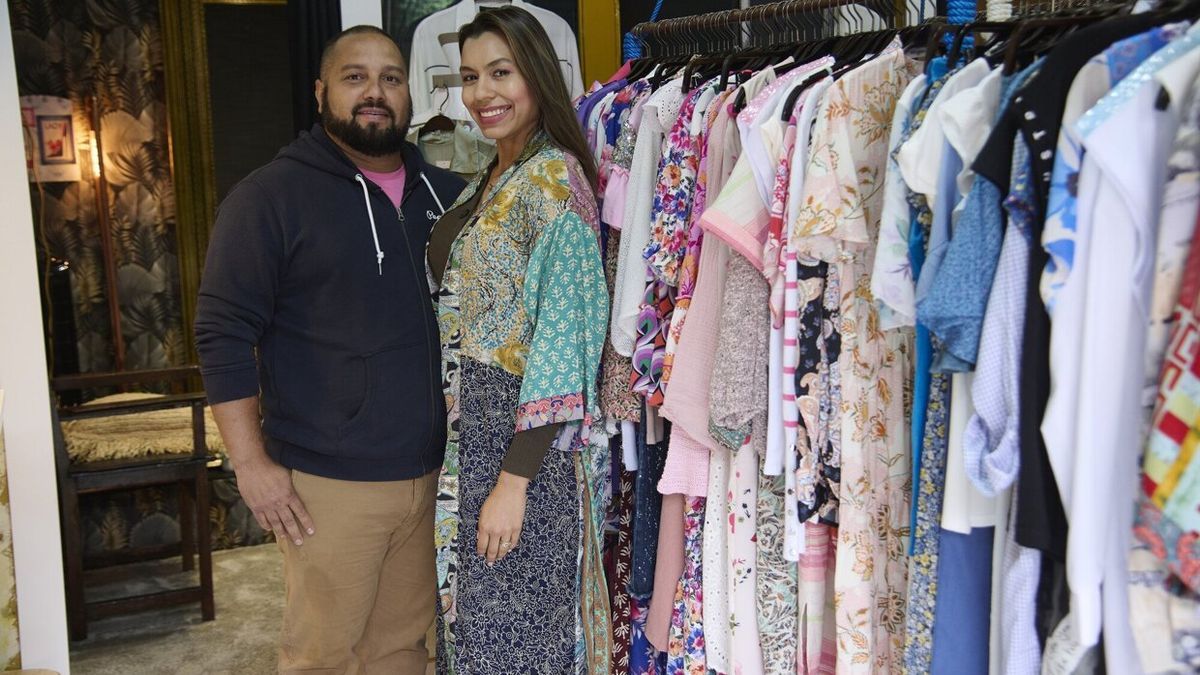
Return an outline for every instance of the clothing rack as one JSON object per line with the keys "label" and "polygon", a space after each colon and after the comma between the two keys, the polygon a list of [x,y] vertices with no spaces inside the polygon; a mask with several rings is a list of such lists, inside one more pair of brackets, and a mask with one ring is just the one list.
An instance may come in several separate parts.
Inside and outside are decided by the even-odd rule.
{"label": "clothing rack", "polygon": [[[614,607],[633,606],[626,619],[614,610],[614,636],[631,636],[627,654],[656,629],[675,668],[736,672],[739,663],[787,663],[794,647],[799,671],[836,667],[847,672],[1037,670],[1067,655],[1043,636],[1072,632],[1058,594],[1125,589],[1124,563],[1139,586],[1128,607],[1180,601],[1163,580],[1193,551],[1172,554],[1176,525],[1161,521],[1153,566],[1110,545],[1131,540],[1134,478],[1153,479],[1133,462],[1134,433],[1109,446],[1103,471],[1079,474],[1102,490],[1062,503],[1058,483],[1079,485],[1072,439],[1015,433],[1050,421],[1070,435],[1095,415],[1047,407],[1054,381],[1081,382],[1062,367],[1042,293],[1051,273],[1049,243],[1067,242],[1063,203],[1106,201],[1125,178],[1149,194],[1162,188],[1148,177],[1190,151],[1192,128],[1172,137],[1170,115],[1196,119],[1155,80],[1169,57],[1193,70],[1200,44],[1177,23],[1200,14],[1200,0],[1151,0],[1154,7],[1130,16],[1135,0],[966,0],[968,11],[944,11],[928,21],[903,0],[889,12],[878,0],[797,0],[635,26],[649,56],[626,65],[616,90],[596,93],[583,109],[597,156],[611,158],[607,213],[620,213],[623,245],[610,275],[633,291],[614,294],[610,339],[633,347],[609,362],[631,368],[633,404],[622,410],[626,468],[644,472],[620,482],[620,523],[636,522],[648,508],[638,493],[685,494],[648,509],[676,528],[670,536],[633,545],[633,526],[619,532],[613,578]],[[1164,629],[1101,593],[1087,616],[1109,672],[1164,672],[1167,667],[1131,667],[1139,654],[1173,662],[1179,626]],[[821,331],[839,292],[839,325],[914,331],[899,373],[872,366],[880,353],[854,349],[862,333],[848,331],[831,365]],[[737,404],[736,413],[768,411],[753,450],[714,435],[729,371],[765,372]],[[972,317],[967,349],[978,379],[938,372],[934,338],[960,333],[966,314]],[[1122,284],[1157,255],[1096,239],[1094,271],[1119,258]],[[871,418],[889,445],[825,436],[834,415],[808,423],[840,405],[842,430]],[[656,397],[673,428],[670,447],[646,442],[649,413],[627,412]],[[1059,304],[1055,328],[1108,320],[1110,309]],[[652,626],[641,597],[675,599],[670,632]],[[889,414],[854,379],[913,395]],[[773,565],[799,557],[805,574],[762,592]],[[1094,108],[1106,114],[1119,109],[1098,136],[1082,139],[1077,123]],[[634,573],[662,551],[663,588]],[[658,267],[664,249],[693,266],[673,277]],[[924,252],[953,245],[960,257],[938,270]],[[855,30],[855,11],[883,17],[888,29]],[[1132,339],[1130,380],[1142,385],[1140,344]],[[1096,208],[1088,216],[1096,234],[1119,212]],[[756,583],[746,583],[737,562],[757,555]],[[1113,183],[1079,181],[1084,159]],[[1067,514],[1089,537],[1065,546]],[[1107,578],[1075,579],[1102,557]],[[1169,229],[1195,227],[1195,203]],[[828,257],[824,267],[799,262],[810,249]],[[1161,281],[1139,277],[1139,293],[1161,291]],[[1160,216],[1153,205],[1139,227],[1149,234]],[[1099,552],[1096,523],[1116,536]],[[769,336],[761,305],[772,301],[774,323]],[[734,261],[756,285],[733,283]],[[851,222],[836,249],[824,237]],[[1135,419],[1133,400],[1125,399],[1119,420]],[[860,476],[855,500],[835,501]],[[759,476],[784,476],[766,494]],[[1128,156],[1139,172],[1112,171]],[[1149,313],[1126,323],[1137,336]],[[836,369],[846,377],[836,391],[829,376]],[[980,269],[988,279],[966,290]],[[1064,455],[1071,474],[1053,469]],[[920,283],[929,298],[918,310]],[[983,497],[1010,492],[989,506]]]}

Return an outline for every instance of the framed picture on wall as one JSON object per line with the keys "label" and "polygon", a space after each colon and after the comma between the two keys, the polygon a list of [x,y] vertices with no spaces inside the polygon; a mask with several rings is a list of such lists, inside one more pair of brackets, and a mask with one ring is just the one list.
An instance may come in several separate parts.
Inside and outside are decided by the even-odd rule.
{"label": "framed picture on wall", "polygon": [[[20,97],[23,134],[25,140],[28,175],[31,182],[75,182],[81,180],[80,159],[81,150],[77,146],[77,141],[86,139],[86,128],[77,130],[74,106],[71,100],[64,98],[38,95]],[[86,146],[81,152],[87,153]]]}
{"label": "framed picture on wall", "polygon": [[75,155],[75,144],[71,115],[39,115],[36,119],[39,159],[43,165],[74,164],[76,160]]}

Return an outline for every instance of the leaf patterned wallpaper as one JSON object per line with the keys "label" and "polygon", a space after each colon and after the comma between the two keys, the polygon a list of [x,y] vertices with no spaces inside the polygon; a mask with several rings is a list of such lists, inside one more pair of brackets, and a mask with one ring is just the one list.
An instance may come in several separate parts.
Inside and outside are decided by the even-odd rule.
{"label": "leaf patterned wallpaper", "polygon": [[[20,94],[68,97],[75,105],[75,128],[85,133],[92,126],[86,113],[93,98],[100,114],[98,134],[104,152],[103,167],[108,186],[108,205],[117,270],[116,288],[126,352],[125,369],[160,368],[186,361],[180,311],[173,186],[171,181],[161,37],[157,0],[9,0]],[[106,286],[96,214],[95,185],[85,167],[81,183],[44,183],[44,192],[31,182],[31,197],[42,253],[71,262],[72,288],[81,372],[113,370],[113,338],[109,323]]]}
{"label": "leaf patterned wallpaper", "polygon": [[[100,114],[99,127],[117,272],[116,288],[126,349],[126,370],[175,366],[185,361],[175,236],[175,207],[168,149],[168,129],[158,0],[9,0],[20,95],[44,95],[70,98],[75,105],[75,129],[83,134],[92,126],[86,111],[93,96]],[[96,211],[95,186],[85,166],[81,183],[30,184],[35,230],[43,247],[40,253],[69,261],[81,372],[99,372],[114,369],[106,285]],[[84,497],[81,502],[86,555],[122,551],[139,546],[157,546],[179,542],[178,492],[174,486]],[[258,544],[271,539],[253,520],[230,477],[212,482],[213,548]]]}

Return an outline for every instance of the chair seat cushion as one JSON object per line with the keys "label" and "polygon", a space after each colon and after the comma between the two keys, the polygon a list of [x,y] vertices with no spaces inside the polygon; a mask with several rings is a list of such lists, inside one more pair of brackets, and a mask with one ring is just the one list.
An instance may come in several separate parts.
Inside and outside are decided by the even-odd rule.
{"label": "chair seat cushion", "polygon": [[[66,421],[61,425],[70,460],[75,463],[177,454],[190,454],[193,450],[192,412],[190,406],[170,409]],[[205,406],[205,430],[207,447],[211,455],[224,454],[224,447],[210,409]],[[159,398],[159,394],[137,393],[122,393],[95,399],[89,403],[100,404]]]}

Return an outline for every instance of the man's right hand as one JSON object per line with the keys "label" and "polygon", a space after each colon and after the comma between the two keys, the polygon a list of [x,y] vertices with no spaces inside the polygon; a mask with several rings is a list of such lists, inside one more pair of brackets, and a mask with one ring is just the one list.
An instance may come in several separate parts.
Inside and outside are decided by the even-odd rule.
{"label": "man's right hand", "polygon": [[293,485],[290,470],[265,457],[263,459],[240,467],[235,467],[239,492],[261,527],[272,530],[277,538],[286,536],[299,546],[303,544],[304,537],[315,534],[313,523]]}
{"label": "man's right hand", "polygon": [[257,396],[212,405],[212,411],[236,475],[239,492],[261,527],[273,531],[277,539],[286,537],[298,546],[303,544],[304,537],[315,534],[313,523],[293,485],[290,471],[270,458],[265,449],[259,421]]}

